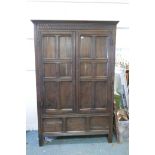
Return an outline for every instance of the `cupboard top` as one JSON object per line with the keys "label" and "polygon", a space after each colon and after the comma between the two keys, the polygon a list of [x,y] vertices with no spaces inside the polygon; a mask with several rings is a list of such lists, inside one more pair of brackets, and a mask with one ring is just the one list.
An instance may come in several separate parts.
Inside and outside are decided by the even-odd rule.
{"label": "cupboard top", "polygon": [[89,23],[93,24],[96,23],[96,24],[111,25],[115,25],[120,21],[97,21],[91,20],[93,21],[87,20],[31,20],[34,24],[45,23],[51,23],[55,24],[53,23],[61,24],[65,24],[63,23],[68,24],[73,24],[71,23],[78,24],[82,24],[80,23],[87,24],[91,24]]}
{"label": "cupboard top", "polygon": [[37,26],[37,30],[41,30],[39,31],[46,30],[51,30],[49,29],[58,30],[79,30],[86,29],[84,30],[89,29],[87,30],[92,29],[111,29],[116,28],[116,23],[117,25],[118,21],[87,21],[69,20],[71,21],[67,20],[30,20],[35,24],[33,25]]}

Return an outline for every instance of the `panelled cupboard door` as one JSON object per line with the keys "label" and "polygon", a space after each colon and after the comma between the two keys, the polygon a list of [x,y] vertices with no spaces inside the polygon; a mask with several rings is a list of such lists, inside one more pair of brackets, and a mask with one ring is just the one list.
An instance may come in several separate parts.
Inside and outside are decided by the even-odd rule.
{"label": "panelled cupboard door", "polygon": [[112,41],[112,35],[110,31],[95,31],[91,30],[87,31],[77,30],[79,31],[61,31],[41,32],[41,48],[43,68],[42,70],[43,80],[43,108],[45,113],[53,114],[68,113],[77,113],[106,112],[110,111],[110,104],[112,104],[111,97],[111,91],[110,89],[111,85],[110,80],[111,74],[110,76],[111,69],[110,64],[111,56],[110,54],[112,49],[110,45]]}
{"label": "panelled cupboard door", "polygon": [[110,89],[109,91],[110,85],[110,67],[109,63],[111,56],[110,57],[111,50],[110,43],[112,40],[112,36],[110,31],[79,31],[77,36],[78,44],[76,51],[78,51],[76,54],[76,84],[77,88],[76,91],[77,99],[78,103],[77,108],[80,113],[101,112],[108,112],[109,110],[110,105],[112,101],[110,101]]}
{"label": "panelled cupboard door", "polygon": [[75,106],[75,34],[74,32],[52,31],[50,32],[42,32],[41,36],[42,48],[41,46],[43,69],[42,73],[43,77],[43,106],[44,112],[48,113],[57,114],[63,113],[74,112]]}

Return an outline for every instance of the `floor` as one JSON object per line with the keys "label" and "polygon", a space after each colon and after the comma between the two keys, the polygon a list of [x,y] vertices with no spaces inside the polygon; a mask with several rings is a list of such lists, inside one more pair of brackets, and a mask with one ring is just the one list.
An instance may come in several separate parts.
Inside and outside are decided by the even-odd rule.
{"label": "floor", "polygon": [[44,146],[40,147],[38,145],[38,135],[37,131],[28,131],[26,134],[27,143],[26,147],[27,153],[27,155],[128,155],[129,153],[129,146],[128,142],[120,143],[122,144],[117,143],[115,137],[113,137],[113,143],[108,143],[107,141],[107,137],[105,136],[92,136],[72,137],[62,137],[50,139],[47,138],[46,140],[48,141]]}

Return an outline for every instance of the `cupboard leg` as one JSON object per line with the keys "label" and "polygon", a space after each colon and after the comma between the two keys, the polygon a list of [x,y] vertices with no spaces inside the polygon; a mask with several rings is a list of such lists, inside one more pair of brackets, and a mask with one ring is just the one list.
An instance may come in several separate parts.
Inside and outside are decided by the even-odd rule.
{"label": "cupboard leg", "polygon": [[44,138],[40,133],[39,135],[39,146],[43,146],[43,138]]}
{"label": "cupboard leg", "polygon": [[108,143],[112,143],[113,131],[113,127],[112,124],[109,130],[108,139]]}
{"label": "cupboard leg", "polygon": [[108,134],[108,143],[112,143],[112,134]]}

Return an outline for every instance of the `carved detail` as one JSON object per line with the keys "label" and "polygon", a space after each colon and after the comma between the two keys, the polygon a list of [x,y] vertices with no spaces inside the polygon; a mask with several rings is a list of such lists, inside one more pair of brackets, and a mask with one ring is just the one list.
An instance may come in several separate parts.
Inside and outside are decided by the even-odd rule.
{"label": "carved detail", "polygon": [[93,28],[101,29],[105,28],[108,29],[112,29],[112,25],[111,28],[108,24],[108,26],[104,24],[98,23],[82,23],[74,24],[70,23],[68,24],[52,23],[38,23],[38,25],[37,25],[39,30],[48,30],[52,29],[65,30],[69,30],[73,29],[74,30],[79,29],[77,30],[82,29],[95,29]]}

